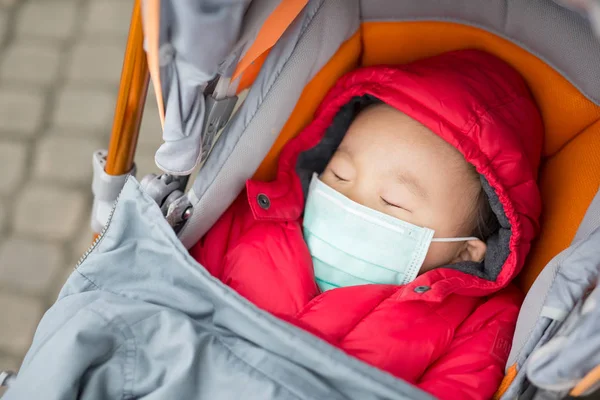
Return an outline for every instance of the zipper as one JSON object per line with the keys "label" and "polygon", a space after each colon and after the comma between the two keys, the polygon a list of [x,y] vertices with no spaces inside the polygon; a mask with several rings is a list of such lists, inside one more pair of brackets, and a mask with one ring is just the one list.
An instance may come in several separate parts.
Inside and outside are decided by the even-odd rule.
{"label": "zipper", "polygon": [[[108,229],[113,217],[120,197],[122,192],[120,192],[112,206],[111,210],[108,217],[107,222],[96,239],[94,240],[92,244],[79,259],[75,267],[76,270],[87,258],[95,249],[103,238]],[[128,182],[126,180],[125,184]]]}
{"label": "zipper", "polygon": [[[98,245],[103,238],[108,229],[114,215],[121,193],[119,193],[113,205],[108,217],[106,224],[99,235],[88,249],[79,260],[74,268],[77,269]],[[16,378],[17,374],[15,372],[11,371],[0,370],[0,387],[10,387],[13,382]]]}

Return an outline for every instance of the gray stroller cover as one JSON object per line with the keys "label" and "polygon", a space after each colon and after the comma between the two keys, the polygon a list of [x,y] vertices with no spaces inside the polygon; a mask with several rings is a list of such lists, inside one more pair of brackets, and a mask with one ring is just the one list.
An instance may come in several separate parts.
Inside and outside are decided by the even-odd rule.
{"label": "gray stroller cover", "polygon": [[431,397],[404,382],[354,359],[310,334],[297,329],[258,309],[211,276],[191,258],[163,217],[156,203],[142,191],[133,177],[126,183],[105,234],[68,280],[55,304],[43,318],[18,376],[3,399],[134,399],[247,399],[427,399]]}

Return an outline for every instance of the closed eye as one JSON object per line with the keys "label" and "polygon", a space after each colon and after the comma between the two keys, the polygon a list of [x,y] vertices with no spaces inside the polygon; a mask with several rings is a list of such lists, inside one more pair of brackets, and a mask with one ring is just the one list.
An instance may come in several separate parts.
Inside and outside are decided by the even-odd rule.
{"label": "closed eye", "polygon": [[399,205],[392,203],[388,201],[382,197],[380,197],[380,198],[385,205],[404,210],[410,212],[412,212],[411,211]]}
{"label": "closed eye", "polygon": [[338,181],[346,182],[349,181],[345,179],[340,176],[333,171],[331,171],[331,172]]}

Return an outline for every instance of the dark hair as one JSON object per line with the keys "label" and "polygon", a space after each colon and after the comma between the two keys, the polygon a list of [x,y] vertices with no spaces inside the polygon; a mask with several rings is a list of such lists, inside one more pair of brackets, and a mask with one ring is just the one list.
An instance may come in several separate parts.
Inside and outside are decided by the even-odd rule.
{"label": "dark hair", "polygon": [[[475,200],[475,207],[472,222],[472,231],[471,235],[480,239],[485,242],[500,229],[500,224],[491,206],[489,199],[482,186],[481,186]],[[473,170],[477,176],[478,181],[479,179],[479,175],[473,166]]]}

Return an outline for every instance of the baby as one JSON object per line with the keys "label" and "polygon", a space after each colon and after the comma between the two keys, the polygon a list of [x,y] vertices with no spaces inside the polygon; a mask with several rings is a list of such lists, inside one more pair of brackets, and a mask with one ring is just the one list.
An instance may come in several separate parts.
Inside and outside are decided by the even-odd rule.
{"label": "baby", "polygon": [[248,181],[245,191],[190,253],[211,273],[258,306],[323,339],[352,356],[414,384],[441,399],[488,399],[494,394],[503,376],[522,296],[510,282],[520,271],[535,234],[541,207],[536,181],[543,131],[540,115],[522,78],[509,65],[486,53],[466,49],[396,67],[377,66],[358,69],[341,78],[321,104],[312,123],[286,145],[280,156],[277,179],[272,182]]}
{"label": "baby", "polygon": [[[388,105],[381,104],[372,106],[358,115],[320,178],[314,178],[304,215],[305,234],[313,260],[317,282],[322,290],[343,286],[373,283],[402,284],[411,282],[417,275],[443,265],[450,265],[469,261],[482,262],[486,252],[486,241],[498,228],[498,221],[494,215],[475,168],[453,147],[418,122]],[[348,243],[343,250],[330,247],[323,239],[332,236],[328,243],[336,242],[335,235],[341,241]],[[440,242],[429,247],[429,232],[417,227],[427,227],[440,236],[432,241]],[[353,261],[355,252],[364,257],[360,262]],[[387,267],[379,267],[377,259],[382,259]],[[381,224],[390,225],[391,229],[381,228]],[[394,218],[384,218],[383,213]],[[375,239],[380,232],[384,235]],[[375,228],[370,226],[375,220]]]}

